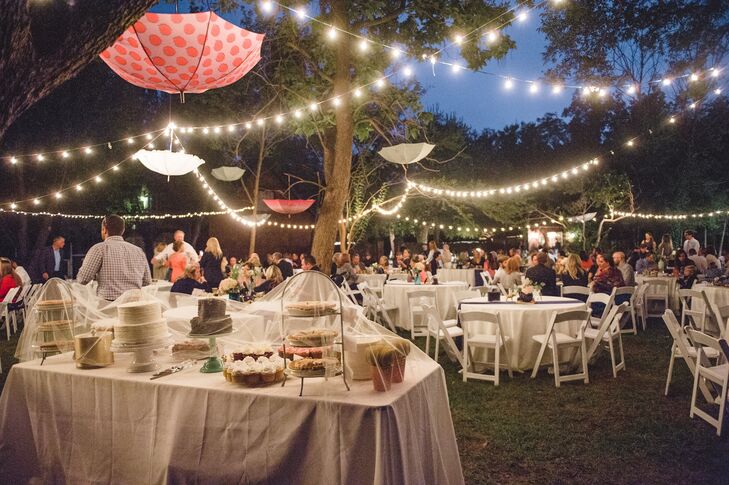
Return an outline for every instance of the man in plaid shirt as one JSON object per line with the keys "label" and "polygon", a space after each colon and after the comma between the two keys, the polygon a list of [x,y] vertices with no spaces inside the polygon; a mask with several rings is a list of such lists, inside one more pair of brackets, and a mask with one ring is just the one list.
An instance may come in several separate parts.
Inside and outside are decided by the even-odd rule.
{"label": "man in plaid shirt", "polygon": [[113,301],[126,291],[132,289],[137,289],[150,284],[151,280],[150,270],[144,253],[141,248],[124,241],[122,236],[125,229],[124,219],[116,215],[110,215],[103,218],[101,232],[102,242],[92,246],[87,253],[77,276],[77,281],[82,284],[86,284],[95,279],[98,281],[97,295],[109,301]]}

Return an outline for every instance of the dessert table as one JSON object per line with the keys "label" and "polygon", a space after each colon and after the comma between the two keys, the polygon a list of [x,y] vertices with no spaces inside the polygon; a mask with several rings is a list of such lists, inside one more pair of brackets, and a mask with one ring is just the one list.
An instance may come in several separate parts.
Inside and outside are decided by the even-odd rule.
{"label": "dessert table", "polygon": [[668,289],[669,305],[671,309],[677,312],[680,311],[680,299],[678,295],[678,290],[677,279],[672,276],[654,276],[636,275],[635,279],[637,285],[645,284],[647,285],[646,294],[655,294],[659,293],[658,287],[650,284],[651,281],[660,280],[668,282]]}
{"label": "dessert table", "polygon": [[343,484],[402,483],[464,483],[449,407],[444,375],[439,365],[417,350],[408,358],[404,382],[383,393],[374,392],[371,381],[353,381],[349,393],[339,379],[310,379],[301,398],[297,381],[260,388],[246,388],[226,381],[222,374],[202,374],[198,365],[158,380],[150,380],[150,374],[130,374],[125,371],[128,355],[115,355],[116,363],[104,369],[77,370],[69,353],[50,357],[42,367],[37,360],[15,365],[10,371],[0,402],[0,475],[5,483],[339,483]]}
{"label": "dessert table", "polygon": [[476,286],[476,279],[475,277],[477,269],[438,269],[437,273],[438,281],[441,282],[445,282],[458,281],[467,283],[470,287]]}
{"label": "dessert table", "polygon": [[[559,297],[542,296],[536,304],[525,304],[505,301],[489,303],[487,298],[474,298],[463,300],[460,305],[460,312],[477,311],[495,313],[499,315],[504,335],[510,337],[509,350],[512,370],[527,371],[532,369],[540,349],[540,344],[533,340],[532,336],[546,333],[550,320],[555,312],[578,310],[585,309],[585,304],[575,299]],[[479,326],[475,325],[473,331],[491,334],[495,333],[495,329],[488,325]],[[567,322],[570,332],[575,333],[579,328],[579,322]],[[551,363],[552,357],[550,352],[546,352],[542,363]],[[559,356],[561,361],[571,360],[572,355]],[[474,353],[477,358],[482,359],[479,353]]]}
{"label": "dessert table", "polygon": [[456,317],[456,292],[468,289],[468,284],[461,282],[448,282],[436,285],[416,285],[412,282],[398,281],[389,281],[383,288],[383,298],[388,306],[395,305],[398,309],[398,320],[394,323],[399,327],[408,330],[412,327],[412,320],[409,308],[408,293],[413,291],[426,290],[435,292],[436,296],[436,305],[439,313],[443,319],[452,319]]}

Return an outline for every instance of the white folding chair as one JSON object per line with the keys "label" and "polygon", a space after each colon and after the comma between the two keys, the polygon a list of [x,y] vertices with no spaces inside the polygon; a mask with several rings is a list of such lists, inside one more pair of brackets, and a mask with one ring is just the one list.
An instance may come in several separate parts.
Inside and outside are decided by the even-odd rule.
{"label": "white folding chair", "polygon": [[[687,365],[692,376],[695,376],[696,370],[696,361],[697,353],[686,332],[685,328],[681,326],[671,310],[666,310],[663,316],[663,320],[673,339],[664,395],[668,395],[672,377],[675,359],[683,359]],[[701,383],[700,388],[705,398],[710,399],[710,394],[705,384]],[[706,350],[706,356],[713,354],[712,358],[717,358],[719,353]]]}
{"label": "white folding chair", "polygon": [[[691,419],[695,414],[717,429],[717,436],[721,436],[722,427],[727,401],[727,394],[729,387],[729,347],[725,339],[719,340],[690,328],[688,332],[697,352],[696,369],[692,394],[690,414]],[[718,396],[708,400],[709,405],[719,405],[718,417],[714,417],[697,406],[696,402],[699,383],[709,381],[718,387]],[[718,359],[719,363],[712,365],[708,358],[706,350],[711,349],[721,354],[723,358]]]}
{"label": "white folding chair", "polygon": [[621,324],[621,332],[625,334],[630,333],[637,335],[637,321],[635,304],[636,300],[636,288],[632,286],[623,286],[625,287],[620,287],[615,290],[615,301],[617,301],[620,296],[630,295],[628,301],[624,302],[627,306],[623,315],[629,315],[632,327],[622,328],[622,321]]}
{"label": "white folding chair", "polygon": [[[511,338],[504,335],[498,313],[491,313],[479,311],[469,311],[460,313],[460,319],[463,330],[463,381],[467,382],[468,378],[494,382],[495,387],[499,385],[501,364],[500,359],[500,348],[504,347],[506,366],[509,377],[513,377],[508,346]],[[486,351],[487,359],[490,348],[494,350],[494,375],[475,372],[475,361],[473,357],[473,348],[482,348]],[[494,334],[488,333],[482,328],[478,330],[472,329],[477,325],[494,328]]]}
{"label": "white folding chair", "polygon": [[691,323],[693,327],[703,332],[704,332],[707,308],[706,306],[701,310],[694,310],[693,307],[696,301],[702,301],[703,296],[701,291],[690,289],[679,289],[678,293],[681,306],[681,326],[685,327],[687,323]]}
{"label": "white folding chair", "polygon": [[[615,379],[619,370],[625,370],[625,362],[623,344],[622,345],[621,319],[628,309],[629,303],[625,302],[617,306],[613,306],[605,319],[603,319],[601,326],[597,329],[589,327],[584,332],[585,338],[591,340],[591,344],[588,350],[587,355],[588,362],[595,353],[600,343],[606,344],[610,354],[612,370]],[[619,349],[620,361],[616,363],[615,350],[615,346],[616,342]]]}
{"label": "white folding chair", "polygon": [[591,315],[590,323],[593,328],[599,328],[607,316],[613,305],[616,290],[614,287],[611,294],[599,293],[590,293],[587,299],[586,304],[587,308],[592,312],[592,305],[596,303],[602,304],[604,306],[600,316],[595,316]]}
{"label": "white folding chair", "polygon": [[[357,300],[356,295],[360,295],[363,293],[359,289],[353,290],[346,280],[346,277],[342,283],[342,288],[344,289],[345,293],[352,303],[356,305],[361,305]],[[362,285],[367,283],[361,283]]]}
{"label": "white folding chair", "polygon": [[26,299],[29,292],[33,285],[24,285],[18,295],[16,295],[15,302],[16,310],[15,308],[16,317],[15,321],[16,325],[15,330],[17,333],[17,314],[20,313],[24,323],[26,320]]}
{"label": "white folding chair", "polygon": [[481,271],[481,276],[485,286],[488,286],[493,285],[493,279],[490,274],[486,271]]}
{"label": "white folding chair", "polygon": [[446,327],[435,306],[424,304],[422,307],[423,317],[427,325],[427,330],[425,350],[426,355],[429,355],[430,342],[431,336],[435,341],[435,352],[433,358],[437,363],[439,352],[439,346],[441,339],[443,342],[443,346],[446,353],[453,362],[458,362],[465,371],[462,359],[454,340],[454,338],[463,336],[463,328],[456,326]]}
{"label": "white folding chair", "polygon": [[[666,309],[670,309],[669,300],[669,281],[662,279],[646,279],[643,283],[649,287],[645,292],[643,296],[643,304],[645,308],[645,316],[649,318],[652,317],[661,317],[663,313]],[[651,303],[655,302],[660,302],[663,304],[663,308],[658,313],[652,312]],[[645,320],[643,323],[644,329],[647,323]],[[675,285],[675,282],[670,282]]]}
{"label": "white folding chair", "polygon": [[17,294],[21,289],[20,287],[16,287],[9,290],[5,297],[0,303],[0,317],[4,318],[4,323],[6,330],[7,340],[10,340],[11,334],[11,325],[15,327],[17,332],[17,324],[14,324],[10,321],[15,319],[15,313],[9,310],[10,304],[12,304],[14,299]]}
{"label": "white folding chair", "polygon": [[[428,325],[424,317],[424,306],[427,305],[437,308],[436,297],[436,289],[429,289],[410,291],[407,293],[408,303],[408,311],[410,312],[411,326],[411,338],[428,336]],[[457,326],[457,319],[444,320],[444,325],[447,327]]]}
{"label": "white folding chair", "polygon": [[643,331],[645,331],[647,326],[647,319],[645,303],[644,297],[648,287],[646,284],[640,284],[636,289],[635,296],[634,305],[636,309],[638,318],[641,323]]}
{"label": "white folding chair", "polygon": [[[531,377],[535,378],[547,347],[552,350],[555,386],[560,387],[561,382],[576,380],[582,380],[585,384],[589,383],[589,373],[587,363],[587,354],[585,338],[585,330],[590,321],[590,312],[586,310],[572,310],[574,311],[555,312],[548,326],[546,334],[533,336],[532,339],[541,345],[540,350],[534,364]],[[574,374],[561,375],[559,367],[559,349],[564,348],[576,348],[580,350],[582,371]],[[559,330],[555,326],[572,321],[580,321],[580,328],[574,336]]]}
{"label": "white folding chair", "polygon": [[561,293],[559,294],[564,297],[568,297],[571,295],[579,295],[587,297],[592,293],[588,287],[578,286],[561,286],[560,289]]}
{"label": "white folding chair", "polygon": [[728,336],[727,332],[727,328],[729,325],[729,305],[719,306],[715,301],[709,300],[708,296],[705,291],[700,291],[704,300],[705,308],[708,308],[707,315],[710,315],[712,320],[716,322],[719,332],[718,338],[725,338]]}
{"label": "white folding chair", "polygon": [[453,296],[455,301],[455,307],[458,308],[458,305],[461,301],[472,298],[478,298],[482,296],[480,291],[474,288],[467,290],[461,290],[453,292]]}
{"label": "white folding chair", "polygon": [[399,307],[392,305],[388,306],[380,296],[371,288],[366,285],[360,287],[363,297],[363,301],[367,316],[370,315],[373,321],[380,322],[380,315],[392,332],[396,332],[395,324],[390,316],[390,312],[397,312]]}

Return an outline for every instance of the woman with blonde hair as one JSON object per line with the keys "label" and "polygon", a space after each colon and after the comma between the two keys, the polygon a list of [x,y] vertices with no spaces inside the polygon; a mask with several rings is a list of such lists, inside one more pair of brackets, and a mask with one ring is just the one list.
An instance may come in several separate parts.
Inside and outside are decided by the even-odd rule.
{"label": "woman with blonde hair", "polygon": [[217,238],[212,237],[207,240],[205,251],[200,261],[200,267],[204,276],[211,288],[217,288],[223,278],[223,272],[227,264],[227,260],[224,255]]}
{"label": "woman with blonde hair", "polygon": [[521,284],[522,278],[522,273],[519,271],[520,267],[520,258],[512,257],[507,260],[505,267],[505,274],[502,274],[500,278],[500,282],[505,289],[510,289],[517,285]]}
{"label": "woman with blonde hair", "polygon": [[210,287],[200,273],[199,267],[195,264],[192,264],[185,267],[183,275],[175,282],[170,290],[173,293],[192,294],[194,290],[198,289],[206,292],[210,292]]}
{"label": "woman with blonde hair", "polygon": [[269,292],[278,285],[283,282],[284,279],[281,270],[275,265],[271,265],[265,269],[265,281],[258,286],[254,288],[254,292],[258,293],[262,292],[267,293]]}
{"label": "woman with blonde hair", "polygon": [[582,261],[579,255],[575,253],[570,253],[566,259],[563,266],[558,274],[564,286],[587,286],[587,275],[585,271],[582,267]]}

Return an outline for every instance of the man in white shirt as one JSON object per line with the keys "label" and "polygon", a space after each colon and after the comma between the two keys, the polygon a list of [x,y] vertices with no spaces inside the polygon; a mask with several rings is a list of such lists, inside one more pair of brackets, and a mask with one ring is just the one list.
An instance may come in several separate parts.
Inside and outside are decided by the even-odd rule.
{"label": "man in white shirt", "polygon": [[[176,230],[173,237],[174,241],[182,241],[185,255],[187,256],[189,264],[197,264],[199,260],[198,254],[196,253],[194,248],[188,243],[184,241],[185,233],[180,230]],[[154,257],[152,258],[151,262],[154,266],[156,260],[161,263],[166,261],[170,255],[174,253],[173,247],[173,243],[171,243],[166,246],[164,250]]]}
{"label": "man in white shirt", "polygon": [[698,255],[700,250],[700,245],[699,241],[695,239],[695,235],[693,231],[687,230],[685,233],[686,239],[683,245],[683,249],[688,255],[692,248]]}
{"label": "man in white shirt", "polygon": [[141,248],[124,241],[122,236],[125,229],[124,219],[116,215],[110,215],[103,218],[101,232],[102,242],[92,246],[87,253],[77,276],[77,281],[81,284],[86,284],[95,279],[98,281],[97,296],[110,301],[116,300],[124,292],[131,289],[138,289],[151,283],[150,267],[147,263],[145,255]]}

